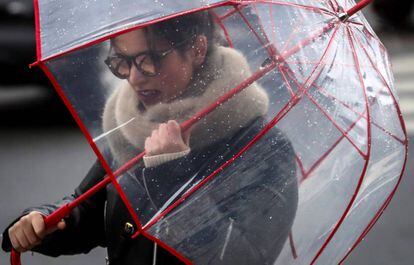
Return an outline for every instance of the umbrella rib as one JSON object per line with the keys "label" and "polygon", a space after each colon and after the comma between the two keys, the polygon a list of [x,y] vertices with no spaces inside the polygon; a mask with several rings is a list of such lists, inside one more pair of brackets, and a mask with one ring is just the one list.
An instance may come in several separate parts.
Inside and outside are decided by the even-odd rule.
{"label": "umbrella rib", "polygon": [[[298,26],[294,27],[294,28],[286,41],[286,42],[282,49],[281,50],[281,51],[285,51],[288,47],[288,46],[291,42],[293,38],[293,36],[297,34],[299,30],[299,27]],[[304,19],[304,17],[302,17],[298,22],[298,23],[295,24],[297,25],[302,24]]]}
{"label": "umbrella rib", "polygon": [[329,0],[329,4],[331,5],[333,11],[334,10],[335,12],[339,12],[339,6],[336,0]]}
{"label": "umbrella rib", "polygon": [[367,153],[367,157],[362,173],[359,178],[357,185],[353,194],[345,210],[326,240],[325,241],[320,249],[312,260],[311,264],[314,264],[320,256],[324,250],[333,238],[345,219],[345,218],[352,206],[357,196],[361,186],[364,180],[368,166],[369,159],[371,155],[371,119],[368,99],[365,90],[365,85],[363,77],[359,67],[359,61],[355,49],[354,43],[351,37],[349,27],[346,28],[346,33],[349,44],[351,48],[353,58],[355,63],[355,67],[359,77],[360,84],[364,94],[367,116],[367,136],[368,142],[367,144],[368,148]]}
{"label": "umbrella rib", "polygon": [[[313,98],[308,92],[307,90],[305,93],[310,100],[316,105],[338,129],[343,135],[343,136],[347,138],[353,146],[357,149],[360,154],[364,159],[366,158],[366,154],[365,154],[357,147],[353,141],[346,136],[348,133],[355,125],[360,119],[361,117],[365,118],[364,113],[356,113],[360,115],[359,119],[350,126],[346,132],[341,129],[332,119],[323,109]],[[289,74],[288,72],[289,77],[293,79],[295,79]],[[298,86],[297,80],[294,80],[294,81]],[[312,84],[312,86],[315,86],[315,84]],[[306,173],[309,174],[310,172]]]}
{"label": "umbrella rib", "polygon": [[[337,140],[321,157],[309,168],[307,172],[305,172],[303,179],[300,181],[302,182],[307,179],[322,162],[337,146],[345,137],[345,134],[342,134]],[[346,132],[346,134],[350,132],[355,126],[361,118],[365,113],[363,113],[359,118],[358,116],[359,119],[352,124],[348,129]],[[358,152],[364,160],[367,160],[366,155],[360,152]]]}
{"label": "umbrella rib", "polygon": [[[220,16],[220,19],[223,20],[224,20],[231,16],[235,13],[237,12],[237,10],[235,6],[233,5],[232,7],[234,8],[223,15]],[[241,7],[240,5],[240,8],[244,8],[243,4]]]}
{"label": "umbrella rib", "polygon": [[351,31],[351,36],[356,40],[360,47],[361,47],[368,58],[370,62],[370,63],[380,78],[383,84],[387,89],[389,93],[393,100],[394,106],[396,108],[397,114],[399,118],[400,124],[403,129],[404,135],[405,135],[405,139],[404,141],[400,139],[392,134],[389,134],[398,140],[405,143],[407,140],[407,136],[406,129],[404,121],[401,117],[402,117],[402,113],[400,108],[394,95],[389,85],[382,74],[379,70],[375,63],[374,63],[372,58],[365,48],[361,43],[359,39],[355,37],[355,35]]}
{"label": "umbrella rib", "polygon": [[[269,44],[271,43],[269,38],[265,32],[266,32],[263,25],[263,21],[262,20],[260,15],[259,17],[259,12],[257,6],[257,4],[256,3],[252,4],[252,5],[256,13],[258,22],[260,29],[261,32],[267,44]],[[267,45],[264,46],[267,47]],[[273,54],[274,53],[270,54],[273,55]]]}
{"label": "umbrella rib", "polygon": [[39,62],[42,56],[42,48],[41,50],[42,44],[40,30],[40,15],[39,4],[38,0],[34,0],[34,9],[35,23],[35,27],[36,45],[36,60]]}
{"label": "umbrella rib", "polygon": [[151,241],[155,242],[155,243],[171,253],[173,255],[183,262],[184,264],[188,265],[193,264],[191,261],[182,254],[176,250],[172,247],[167,244],[163,241],[156,237],[145,231],[142,231],[141,234],[145,237]]}
{"label": "umbrella rib", "polygon": [[298,257],[296,248],[294,242],[292,229],[289,234],[289,241],[291,249],[291,252],[294,259],[296,259]]}
{"label": "umbrella rib", "polygon": [[297,161],[299,168],[301,172],[302,176],[300,180],[300,182],[303,180],[306,174],[303,163],[302,162],[300,157],[296,154],[295,153],[295,157]]}
{"label": "umbrella rib", "polygon": [[61,47],[60,51],[50,55],[42,59],[36,61],[35,64],[39,64],[41,62],[46,62],[76,51],[85,48],[98,44],[115,37],[126,33],[135,30],[148,26],[152,24],[185,15],[203,11],[206,10],[223,6],[234,5],[234,1],[228,0],[224,0],[219,2],[212,4],[179,12],[165,16],[161,18],[156,19],[144,22],[145,23],[135,25],[128,28],[117,29],[116,31],[112,31],[101,36],[96,38],[95,40],[80,44],[76,46],[76,45],[72,48],[65,49]]}
{"label": "umbrella rib", "polygon": [[248,20],[245,16],[240,10],[238,7],[234,7],[236,8],[238,13],[241,17],[244,22],[250,30],[255,36],[258,40],[261,45],[266,48],[267,52],[268,52],[269,56],[273,57],[274,53],[270,47],[261,39],[259,35],[256,31],[252,26]]}
{"label": "umbrella rib", "polygon": [[[350,131],[361,118],[361,117],[366,118],[363,114],[359,113],[357,113],[359,116],[356,122],[350,126],[350,128],[345,132],[333,119],[317,102],[308,92],[307,90],[306,93],[306,94],[309,99],[313,102],[313,104],[317,106],[322,112],[347,139],[358,151],[363,158],[366,159],[366,153],[365,155],[354,142],[349,138],[348,134]],[[319,89],[314,82],[312,85],[313,86],[319,90]],[[333,95],[332,97],[335,99],[336,99]]]}
{"label": "umbrella rib", "polygon": [[[253,7],[257,15],[258,23],[262,34],[266,42],[266,44],[263,44],[271,58],[273,58],[278,54],[277,50],[275,46],[270,40],[264,28],[261,16],[258,15],[259,13],[256,4],[253,4]],[[258,39],[260,37],[256,35]]]}
{"label": "umbrella rib", "polygon": [[135,213],[131,205],[122,189],[117,182],[115,176],[115,171],[113,175],[110,167],[94,142],[86,127],[81,120],[73,106],[70,103],[68,99],[60,86],[57,81],[44,63],[40,63],[39,66],[41,68],[52,83],[55,89],[73,117],[77,123],[82,132],[85,136],[92,149],[100,162],[102,166],[105,170],[107,174],[102,181],[97,184],[72,202],[64,206],[53,213],[49,216],[45,218],[46,227],[50,227],[58,223],[58,222],[67,215],[59,216],[67,210],[71,210],[76,207],[85,199],[94,194],[102,188],[111,182],[113,183],[116,189],[120,192],[120,196],[131,215],[133,219],[136,223],[139,229],[141,229],[141,225],[138,217]]}
{"label": "umbrella rib", "polygon": [[[354,113],[358,115],[360,115],[360,113],[344,102],[340,99],[336,98],[335,96],[331,94],[326,90],[322,88],[315,85],[313,86],[319,91],[326,96],[331,98],[337,101],[342,105]],[[399,138],[378,124],[376,122],[372,121],[372,124],[385,133],[392,137],[397,141],[403,144],[405,143],[405,141]],[[377,95],[381,92],[379,90],[376,95]],[[364,114],[363,118],[366,119],[366,117]]]}
{"label": "umbrella rib", "polygon": [[[301,183],[309,177],[329,154],[333,151],[340,142],[345,138],[345,134],[342,134],[332,146],[315,162],[308,170],[304,175],[301,181],[299,182]],[[347,133],[353,129],[359,120],[358,120],[352,124],[348,129],[346,133]],[[364,160],[367,160],[366,155],[360,153],[360,154]]]}
{"label": "umbrella rib", "polygon": [[276,43],[277,42],[276,33],[276,27],[275,20],[273,14],[273,5],[269,3],[268,5],[269,11],[270,22],[272,29],[272,33],[273,43]]}
{"label": "umbrella rib", "polygon": [[[303,167],[303,166],[300,162],[300,165],[302,165],[302,173],[303,177],[301,181],[301,182],[306,179],[307,179],[310,174],[315,170],[326,156],[330,154],[337,145],[342,141],[345,136],[343,133],[342,136],[334,143],[332,147],[327,150],[308,170],[307,173]],[[299,86],[300,86],[297,80],[293,77],[292,78],[291,74],[289,70],[288,73],[287,73],[292,80]],[[347,133],[353,129],[353,128],[360,119],[360,116],[359,119],[351,125],[347,132]],[[359,112],[358,114],[363,117],[364,117],[365,112],[361,114]],[[366,154],[365,156],[363,153],[360,153],[363,158],[365,159]],[[314,84],[311,85],[314,86]]]}
{"label": "umbrella rib", "polygon": [[320,13],[331,16],[336,14],[327,9],[323,8],[316,7],[314,6],[310,6],[292,3],[283,2],[279,1],[265,0],[256,0],[258,1],[252,0],[245,0],[247,1],[243,1],[243,3],[244,5],[254,3],[267,3],[275,5],[284,6],[293,7],[310,11],[321,14]]}
{"label": "umbrella rib", "polygon": [[394,104],[396,104],[396,108],[399,115],[398,116],[405,135],[405,140],[403,143],[405,147],[405,157],[404,161],[398,181],[390,194],[378,211],[368,224],[363,232],[354,243],[349,250],[341,260],[339,264],[343,264],[343,262],[347,259],[350,254],[363,239],[372,228],[378,220],[391,201],[394,196],[396,191],[400,184],[406,167],[408,150],[408,144],[406,130],[404,121],[403,121],[400,109],[392,92],[388,84],[383,76],[377,68],[372,59],[365,48],[362,44],[360,40],[351,32],[352,36],[358,43],[363,49],[370,62],[378,74],[381,78],[385,86],[386,86],[394,101]]}
{"label": "umbrella rib", "polygon": [[[296,156],[296,158],[299,164],[299,168],[300,168],[302,175],[302,179],[299,181],[301,182],[308,178],[308,177],[319,165],[322,161],[322,160],[326,158],[341,141],[344,137],[343,133],[342,135],[320,158],[306,171],[302,163],[302,162],[298,156]],[[288,72],[289,77],[292,78],[296,85],[300,86],[297,80],[295,80]],[[353,125],[352,125],[351,129],[355,126]]]}
{"label": "umbrella rib", "polygon": [[356,121],[345,131],[337,124],[334,120],[318,103],[307,91],[306,95],[311,101],[327,118],[341,133],[357,150],[360,155],[365,159],[367,159],[366,155],[354,142],[349,136],[348,134],[355,125],[361,120],[365,113],[361,114],[360,115]]}
{"label": "umbrella rib", "polygon": [[[35,64],[39,64],[41,62],[46,62],[53,59],[63,56],[69,53],[74,52],[80,49],[88,47],[105,41],[109,39],[131,31],[138,29],[157,22],[176,17],[179,15],[183,15],[200,11],[217,7],[225,6],[230,5],[237,5],[239,9],[246,5],[253,3],[266,3],[285,6],[289,6],[303,9],[312,11],[321,14],[332,16],[336,16],[336,14],[326,9],[309,6],[290,3],[285,3],[277,1],[264,0],[256,1],[245,1],[241,2],[237,1],[233,1],[222,1],[208,6],[204,6],[201,8],[196,8],[172,15],[164,17],[158,20],[147,21],[147,22],[137,25],[133,26],[129,28],[116,31],[109,34],[105,34],[92,41],[75,46],[73,48],[65,49],[62,48],[60,52],[50,55],[44,58],[38,58]],[[39,37],[39,39],[39,45],[41,42]],[[40,31],[40,24],[39,29]]]}
{"label": "umbrella rib", "polygon": [[[295,93],[291,86],[290,82],[289,81],[286,76],[287,73],[285,73],[285,68],[280,65],[279,64],[278,68],[287,87],[288,87],[288,91],[290,92],[292,98],[293,97],[295,96]],[[292,78],[291,75],[290,77]]]}
{"label": "umbrella rib", "polygon": [[[333,41],[341,24],[338,23],[326,48],[322,56],[319,61],[319,62],[312,71],[312,72],[304,83],[303,85],[300,85],[298,81],[293,77],[289,75],[292,80],[296,83],[299,88],[298,95],[301,91],[303,95],[312,85],[317,78],[321,73],[323,69],[322,67],[319,68],[319,72],[315,75],[316,71],[318,65],[321,65],[322,62],[325,58],[329,49],[331,48]],[[302,180],[306,179],[313,170],[315,170],[319,165],[334,148],[343,138],[340,138],[331,148],[327,150],[327,152],[316,161],[308,171],[303,176]],[[308,89],[304,89],[311,78],[313,76],[313,80],[311,84]],[[286,69],[288,73],[288,74],[291,73],[291,69]],[[294,50],[295,48],[291,49]],[[301,96],[300,94],[299,99]]]}
{"label": "umbrella rib", "polygon": [[[301,171],[302,177],[300,181],[301,182],[309,177],[309,173],[310,175],[317,166],[321,162],[322,158],[326,157],[332,150],[330,148],[322,157],[318,159],[308,171],[309,172],[306,172],[303,165],[301,160],[300,160],[299,156],[296,155],[296,159],[298,163],[299,167]],[[300,85],[296,79],[290,74],[292,74],[289,69],[286,69],[286,74],[294,81],[299,88],[300,86]],[[334,147],[335,146],[341,141],[336,141],[338,142],[334,143]],[[285,77],[284,72],[283,70],[282,72],[282,76]],[[291,86],[288,84],[287,82],[288,86]]]}
{"label": "umbrella rib", "polygon": [[386,53],[386,48],[383,44],[378,38],[376,35],[372,34],[372,32],[368,30],[364,27],[365,28],[361,31],[366,35],[370,35],[369,36],[370,39],[374,39],[378,44],[379,45],[382,52],[385,53]]}
{"label": "umbrella rib", "polygon": [[388,206],[395,194],[400,184],[405,171],[408,155],[408,141],[405,145],[405,156],[400,175],[398,181],[390,194],[383,204],[368,224],[363,232],[354,243],[343,258],[343,259],[338,263],[342,265],[343,263],[347,258],[350,254],[363,239],[368,233],[381,216],[382,214]]}
{"label": "umbrella rib", "polygon": [[229,34],[228,30],[227,29],[224,25],[223,23],[223,19],[218,16],[216,12],[212,11],[211,12],[212,14],[219,26],[222,30],[226,39],[227,42],[229,46],[233,48],[234,46]]}

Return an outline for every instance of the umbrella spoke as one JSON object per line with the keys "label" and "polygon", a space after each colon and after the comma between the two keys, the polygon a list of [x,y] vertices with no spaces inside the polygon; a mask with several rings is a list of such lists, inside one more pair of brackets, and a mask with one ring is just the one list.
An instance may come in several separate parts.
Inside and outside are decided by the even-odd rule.
{"label": "umbrella spoke", "polygon": [[[385,88],[387,93],[386,94],[390,96],[392,99],[394,110],[401,126],[404,136],[404,140],[400,138],[383,127],[378,125],[379,128],[394,138],[398,141],[404,144],[407,140],[407,136],[404,122],[402,118],[402,113],[400,108],[395,97],[394,93],[389,84],[385,79],[385,78],[378,68],[377,64],[376,64],[371,56],[368,52],[367,50],[362,44],[358,38],[354,35],[352,31],[350,31],[350,33],[352,37],[356,42],[362,50],[367,58],[370,64],[374,70],[380,81]],[[375,98],[383,92],[379,89],[376,93]],[[374,120],[373,123],[375,125],[377,124]]]}
{"label": "umbrella spoke", "polygon": [[[285,2],[274,0],[263,0],[255,1],[251,0],[253,1],[243,1],[244,4],[255,3],[269,3],[274,5],[283,6],[293,7],[299,9],[301,9],[314,12],[316,13],[320,13],[331,16],[335,14],[331,11],[325,8],[304,5],[292,3],[290,2]],[[320,1],[316,0],[318,3],[320,3]]]}
{"label": "umbrella spoke", "polygon": [[371,155],[371,125],[370,123],[371,119],[369,105],[367,96],[364,88],[366,87],[363,77],[359,67],[359,61],[356,54],[355,47],[350,35],[350,31],[348,27],[346,29],[346,36],[348,41],[351,48],[353,58],[355,63],[355,67],[358,74],[361,87],[360,87],[363,91],[364,96],[367,115],[367,136],[368,142],[367,159],[366,159],[363,172],[359,178],[354,193],[351,198],[346,208],[341,217],[332,230],[320,249],[312,260],[311,264],[315,263],[334,236],[345,219],[345,218],[352,206],[356,198],[366,175],[369,159]]}
{"label": "umbrella spoke", "polygon": [[[315,85],[316,84],[312,85],[320,92],[326,96],[339,103],[343,106],[351,111],[355,114],[357,115],[361,115],[362,114],[355,110],[350,106],[350,105],[333,95],[323,88]],[[380,125],[374,121],[372,121],[372,124],[376,127],[395,139],[396,140],[403,144],[407,141],[405,140],[403,140],[398,137]],[[364,118],[366,121],[367,119],[366,114],[361,117]],[[380,91],[379,90],[376,94],[377,97],[380,93]]]}
{"label": "umbrella spoke", "polygon": [[307,96],[311,101],[328,119],[342,134],[356,149],[361,156],[365,159],[366,159],[367,154],[364,153],[355,143],[348,135],[349,131],[358,123],[360,119],[364,117],[364,114],[360,114],[356,121],[352,124],[351,125],[347,131],[344,131],[325,109],[307,92],[306,93]]}
{"label": "umbrella spoke", "polygon": [[232,41],[229,33],[226,27],[224,26],[223,21],[224,18],[220,17],[215,13],[217,12],[211,11],[216,21],[216,22],[219,26],[223,32],[228,45],[233,48],[234,46],[233,42]]}
{"label": "umbrella spoke", "polygon": [[269,13],[269,18],[272,31],[272,43],[277,43],[276,32],[275,17],[273,15],[273,5],[269,3],[268,5]]}

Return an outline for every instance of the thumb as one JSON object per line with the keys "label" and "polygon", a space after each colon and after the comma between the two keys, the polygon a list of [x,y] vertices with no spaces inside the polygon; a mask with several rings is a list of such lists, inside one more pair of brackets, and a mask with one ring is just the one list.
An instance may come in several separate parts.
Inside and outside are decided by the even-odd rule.
{"label": "thumb", "polygon": [[57,225],[57,229],[60,230],[62,230],[66,228],[66,222],[62,219]]}
{"label": "thumb", "polygon": [[49,234],[55,232],[57,230],[61,230],[65,229],[66,225],[65,221],[62,219],[58,224],[52,227],[48,228],[46,234]]}

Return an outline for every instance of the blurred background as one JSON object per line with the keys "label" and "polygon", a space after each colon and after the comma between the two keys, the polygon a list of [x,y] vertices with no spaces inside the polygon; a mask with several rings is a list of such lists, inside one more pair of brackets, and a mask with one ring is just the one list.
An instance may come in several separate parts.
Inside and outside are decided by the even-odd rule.
{"label": "blurred background", "polygon": [[[44,75],[37,67],[29,69],[27,65],[35,61],[35,43],[33,9],[32,0],[0,0],[0,166],[1,170],[0,183],[0,228],[1,232],[25,207],[59,199],[64,194],[70,193],[87,172],[95,157],[88,144]],[[386,265],[395,264],[404,265],[413,264],[414,228],[414,205],[412,201],[414,182],[412,177],[414,157],[409,154],[407,168],[400,187],[388,208],[368,235],[344,263],[357,265],[370,264]],[[395,75],[397,91],[409,134],[414,135],[414,0],[377,0],[365,12],[367,18],[389,51]],[[99,248],[86,255],[54,259],[35,254],[24,254],[22,264],[62,264],[104,264],[105,249]],[[8,255],[0,250],[0,264],[8,264]],[[414,141],[410,140],[410,149],[414,147]]]}

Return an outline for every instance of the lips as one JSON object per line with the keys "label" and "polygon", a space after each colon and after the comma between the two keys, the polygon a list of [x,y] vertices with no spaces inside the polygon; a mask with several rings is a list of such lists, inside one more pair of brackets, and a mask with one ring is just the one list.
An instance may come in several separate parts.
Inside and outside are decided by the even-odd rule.
{"label": "lips", "polygon": [[139,90],[137,91],[136,91],[139,98],[141,100],[145,103],[152,103],[158,99],[161,93],[159,90]]}

